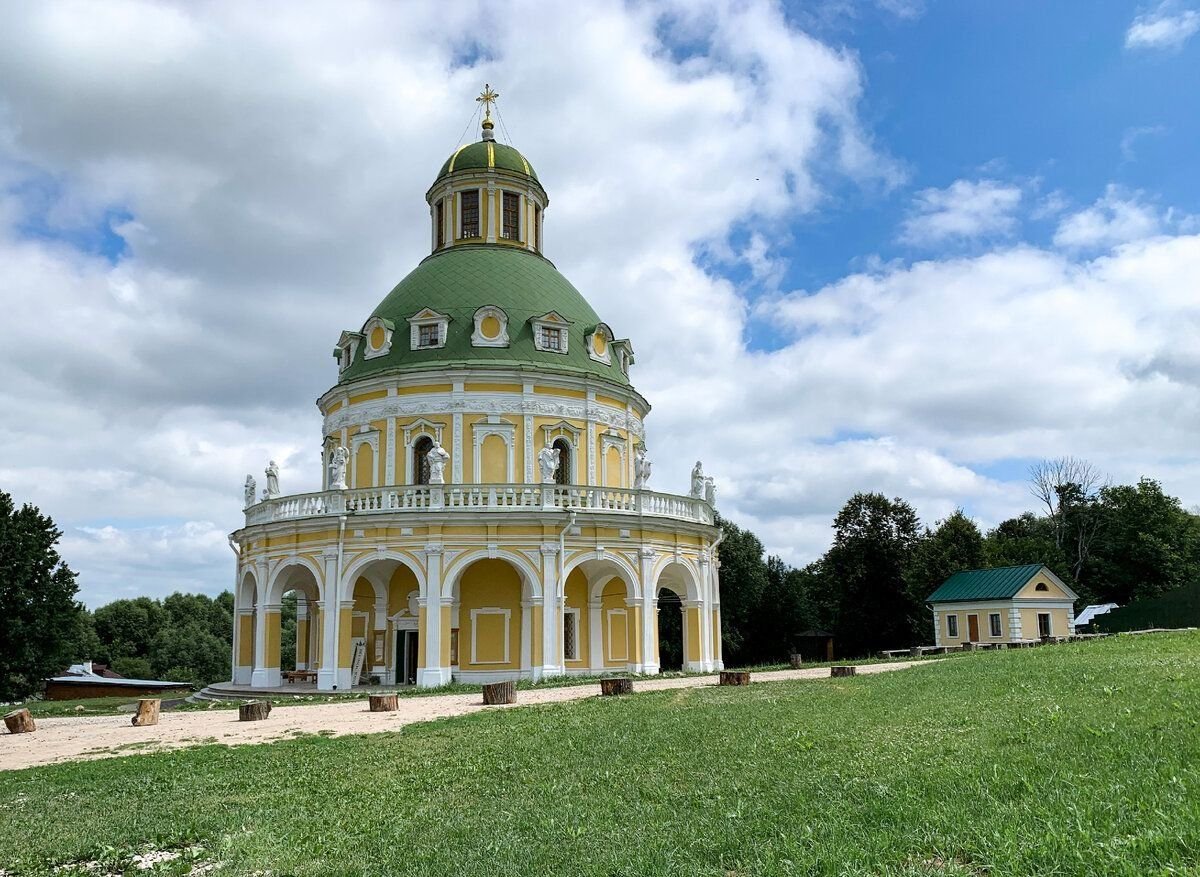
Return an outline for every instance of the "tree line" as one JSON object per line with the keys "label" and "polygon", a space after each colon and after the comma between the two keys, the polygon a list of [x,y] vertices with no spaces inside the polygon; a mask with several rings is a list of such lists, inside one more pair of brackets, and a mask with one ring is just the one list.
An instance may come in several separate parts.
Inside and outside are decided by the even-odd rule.
{"label": "tree line", "polygon": [[853,656],[933,642],[932,615],[924,600],[948,577],[959,570],[1041,563],[1049,567],[1079,595],[1077,610],[1090,603],[1129,603],[1161,595],[1200,581],[1200,516],[1163,491],[1160,483],[1147,477],[1127,486],[1104,483],[1093,466],[1070,457],[1038,464],[1030,471],[1030,489],[1039,507],[1002,522],[985,533],[961,509],[930,527],[922,524],[909,502],[877,493],[856,493],[833,520],[834,541],[822,558],[796,569],[775,556],[765,556],[763,544],[753,533],[724,520],[719,522],[726,535],[720,550],[721,604],[726,665],[779,662],[801,646],[799,635],[812,629],[832,633],[838,655]]}

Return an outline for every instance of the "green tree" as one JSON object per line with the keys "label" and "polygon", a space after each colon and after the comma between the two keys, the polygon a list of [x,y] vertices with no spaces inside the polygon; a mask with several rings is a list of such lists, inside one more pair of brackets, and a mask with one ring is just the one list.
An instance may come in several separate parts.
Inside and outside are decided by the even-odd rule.
{"label": "green tree", "polygon": [[285,594],[282,599],[280,625],[281,623],[281,662],[280,666],[282,671],[290,671],[295,669],[297,627],[297,593],[292,591]]}
{"label": "green tree", "polygon": [[50,519],[27,503],[17,510],[10,495],[0,491],[0,621],[6,630],[0,650],[0,701],[12,701],[24,698],[38,689],[44,678],[66,669],[69,664],[83,656],[77,653],[84,609],[74,598],[77,592],[76,575],[61,559],[55,548],[62,534]]}
{"label": "green tree", "polygon": [[1071,570],[1071,564],[1056,543],[1054,523],[1050,519],[1037,516],[1031,512],[1026,512],[1018,517],[1006,520],[990,531],[985,538],[983,548],[986,567],[1017,566],[1037,563],[1047,565],[1065,582],[1071,585],[1075,580]]}
{"label": "green tree", "polygon": [[1107,486],[1101,489],[1099,499],[1101,528],[1099,538],[1095,541],[1085,576],[1089,589],[1099,599],[1124,605],[1134,600],[1152,597],[1200,580],[1200,518],[1184,510],[1179,500],[1164,493],[1160,483],[1143,477],[1136,485]]}
{"label": "green tree", "polygon": [[932,630],[932,613],[925,601],[932,592],[954,573],[962,570],[982,568],[985,564],[984,539],[977,525],[960,508],[938,523],[932,531],[927,530],[924,536],[916,545],[907,573],[909,591],[918,613],[916,624],[918,634]]}
{"label": "green tree", "polygon": [[753,660],[755,650],[760,648],[759,639],[763,634],[763,597],[768,585],[768,577],[763,545],[754,534],[718,517],[717,522],[725,536],[719,548],[723,652],[724,662],[731,667]]}
{"label": "green tree", "polygon": [[118,600],[96,609],[93,615],[96,632],[102,645],[103,658],[107,664],[121,657],[148,657],[150,649],[150,644],[161,629],[170,623],[170,617],[159,601],[146,597]]}
{"label": "green tree", "polygon": [[918,517],[912,507],[900,498],[890,499],[878,493],[857,493],[847,502],[834,521],[835,539],[823,562],[823,575],[836,596],[834,624],[835,644],[841,654],[854,656],[914,644],[920,635],[917,628],[921,619],[921,609],[912,596],[906,581],[906,573],[921,535]]}
{"label": "green tree", "polygon": [[231,647],[228,641],[214,636],[200,620],[192,620],[179,627],[163,627],[156,635],[150,646],[150,662],[157,677],[173,681],[186,681],[201,685],[229,679],[231,671]]}

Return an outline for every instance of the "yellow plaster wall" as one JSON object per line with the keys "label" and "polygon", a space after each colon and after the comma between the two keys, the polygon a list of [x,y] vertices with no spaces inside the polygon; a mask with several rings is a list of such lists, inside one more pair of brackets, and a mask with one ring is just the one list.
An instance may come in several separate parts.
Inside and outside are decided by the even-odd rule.
{"label": "yellow plaster wall", "polygon": [[539,395],[550,395],[583,400],[587,398],[587,391],[565,388],[535,385],[533,389],[534,394]]}
{"label": "yellow plaster wall", "polygon": [[[601,597],[601,626],[603,642],[602,656],[605,666],[623,666],[632,659],[629,646],[628,627],[629,612],[625,605],[626,597],[626,586],[618,579],[614,579],[604,587]],[[617,620],[621,615],[613,616],[612,612],[624,612],[625,623],[621,624]]]}
{"label": "yellow plaster wall", "polygon": [[348,404],[353,405],[378,399],[384,398],[388,395],[386,390],[381,389],[360,394],[350,396]]}
{"label": "yellow plaster wall", "polygon": [[323,637],[323,623],[321,610],[314,603],[310,603],[310,627],[315,632],[312,655],[310,662],[310,669],[319,668],[322,657]]}
{"label": "yellow plaster wall", "polygon": [[1019,610],[1021,614],[1023,638],[1028,639],[1036,639],[1040,636],[1037,621],[1037,614],[1048,612],[1051,616],[1051,635],[1056,637],[1070,635],[1068,624],[1068,613],[1066,609],[1039,609],[1035,607],[1023,607]]}
{"label": "yellow plaster wall", "polygon": [[509,481],[507,471],[508,450],[505,442],[499,435],[489,435],[484,438],[481,448],[481,475],[483,483],[505,483]]}
{"label": "yellow plaster wall", "polygon": [[464,392],[497,393],[522,393],[522,386],[519,384],[478,382],[476,383],[465,383],[464,388]]}
{"label": "yellow plaster wall", "polygon": [[701,645],[702,641],[700,627],[700,608],[696,606],[684,607],[685,621],[688,627],[687,660],[697,662],[701,660]]}
{"label": "yellow plaster wall", "polygon": [[[441,666],[446,667],[451,666],[451,627],[452,621],[451,610],[451,606],[443,606],[439,609],[441,624],[440,651],[441,651]],[[460,654],[461,652],[461,642],[460,644]]]}
{"label": "yellow plaster wall", "polygon": [[238,666],[252,666],[254,659],[254,615],[240,615],[239,620],[239,643]]}
{"label": "yellow plaster wall", "polygon": [[417,665],[419,669],[423,669],[426,665],[424,643],[425,645],[427,634],[427,611],[425,606],[418,606],[418,660]]}
{"label": "yellow plaster wall", "polygon": [[[974,607],[969,610],[949,611],[934,609],[935,622],[939,625],[943,645],[959,645],[969,640],[969,615],[977,615],[979,622],[979,636],[976,642],[1009,642],[1009,606],[1004,603]],[[1001,617],[1001,634],[997,637],[991,637],[989,614],[999,613]],[[948,634],[946,616],[951,614],[958,615],[958,635],[953,637]]]}
{"label": "yellow plaster wall", "polygon": [[265,616],[265,667],[270,668],[280,668],[281,615],[279,611],[267,610]]}
{"label": "yellow plaster wall", "polygon": [[565,590],[565,602],[566,608],[579,610],[578,648],[576,660],[565,660],[566,667],[579,668],[588,666],[590,651],[590,627],[588,589],[586,577],[578,567],[568,575]]}
{"label": "yellow plaster wall", "polygon": [[620,454],[618,450],[610,446],[606,452],[606,472],[605,487],[620,488],[624,486],[624,473]]}
{"label": "yellow plaster wall", "polygon": [[309,658],[309,619],[306,617],[296,619],[296,640],[295,644],[296,650],[295,659],[297,663],[307,663]]}
{"label": "yellow plaster wall", "polygon": [[597,394],[595,400],[597,403],[614,407],[622,410],[626,407],[624,402],[613,397]]}
{"label": "yellow plaster wall", "polygon": [[[463,573],[459,588],[459,667],[463,670],[494,670],[519,669],[521,636],[521,582],[518,572],[505,561],[497,559],[484,559],[473,564]],[[475,619],[479,626],[475,634],[480,663],[472,663],[472,610],[483,608],[509,610],[508,628],[509,644],[507,661],[502,660],[504,651],[502,619],[484,616]],[[483,660],[485,656],[501,660]]]}
{"label": "yellow plaster wall", "polygon": [[531,609],[531,665],[537,666],[543,663],[543,629],[544,619],[542,606],[535,605]]}
{"label": "yellow plaster wall", "polygon": [[[422,385],[415,385],[398,387],[396,393],[401,396],[427,394],[448,393],[452,391],[452,384],[424,384]],[[432,420],[435,418],[427,418]]]}
{"label": "yellow plaster wall", "polygon": [[391,575],[388,585],[388,616],[393,615],[402,610],[407,613],[408,607],[408,595],[414,590],[419,592],[419,586],[415,574],[407,566],[399,565]]}
{"label": "yellow plaster wall", "polygon": [[355,477],[353,486],[357,488],[374,487],[374,452],[370,445],[363,444],[358,447],[355,456]]}
{"label": "yellow plaster wall", "polygon": [[[1028,598],[1058,600],[1067,600],[1072,599],[1048,576],[1043,572],[1033,577],[1017,594],[1017,598]],[[1036,590],[1039,584],[1044,584],[1048,590],[1042,591]]]}
{"label": "yellow plaster wall", "polygon": [[341,607],[339,613],[339,623],[338,632],[339,638],[337,667],[351,669],[352,649],[352,631],[353,613],[351,607]]}

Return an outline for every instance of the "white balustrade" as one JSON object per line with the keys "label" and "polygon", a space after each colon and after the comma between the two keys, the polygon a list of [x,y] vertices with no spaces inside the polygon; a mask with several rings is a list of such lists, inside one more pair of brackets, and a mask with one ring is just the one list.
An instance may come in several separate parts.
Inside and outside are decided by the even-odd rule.
{"label": "white balustrade", "polygon": [[543,510],[547,508],[570,509],[636,516],[664,517],[708,524],[714,523],[713,511],[706,502],[698,498],[631,489],[577,485],[489,484],[485,485],[401,485],[285,496],[261,502],[245,510],[247,525],[339,514],[364,515],[393,512],[458,511],[493,513]]}

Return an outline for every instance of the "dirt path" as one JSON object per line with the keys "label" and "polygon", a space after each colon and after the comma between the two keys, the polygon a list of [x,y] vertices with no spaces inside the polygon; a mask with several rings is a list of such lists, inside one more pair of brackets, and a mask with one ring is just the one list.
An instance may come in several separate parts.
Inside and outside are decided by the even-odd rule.
{"label": "dirt path", "polygon": [[[267,721],[241,723],[235,709],[188,712],[164,712],[157,727],[133,727],[129,715],[38,719],[35,733],[0,736],[0,770],[11,770],[66,761],[106,758],[214,743],[233,745],[261,743],[289,738],[297,734],[326,732],[336,736],[390,731],[409,724],[496,708],[482,706],[478,693],[401,698],[398,712],[370,713],[364,700],[330,704],[275,707]],[[518,692],[516,706],[569,701],[596,696],[599,685],[594,683]],[[717,685],[718,676],[701,676],[634,680],[636,692]],[[829,668],[754,672],[754,682],[828,678]],[[856,672],[866,674],[904,669],[925,661],[859,665]]]}

